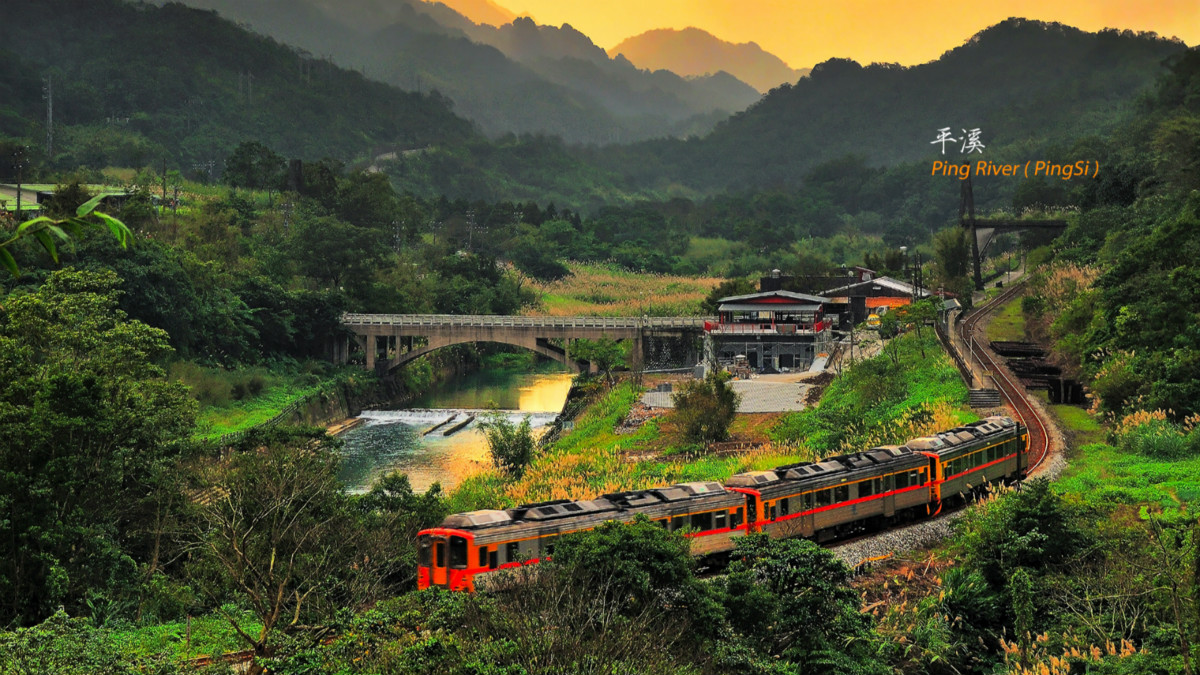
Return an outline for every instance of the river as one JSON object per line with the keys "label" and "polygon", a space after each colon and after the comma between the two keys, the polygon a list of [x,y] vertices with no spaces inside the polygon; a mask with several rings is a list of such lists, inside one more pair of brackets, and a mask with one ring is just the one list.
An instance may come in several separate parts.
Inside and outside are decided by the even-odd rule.
{"label": "river", "polygon": [[[490,464],[485,439],[478,427],[479,417],[488,414],[492,408],[517,424],[528,414],[536,433],[542,433],[554,420],[564,404],[573,375],[555,368],[555,364],[544,364],[534,372],[497,369],[469,373],[442,383],[404,409],[363,411],[364,423],[342,435],[345,442],[341,478],[351,492],[364,492],[382,474],[395,470],[407,473],[414,490],[423,491],[436,482],[446,489]],[[452,417],[458,422],[472,415],[477,418],[461,430],[445,437],[440,434],[455,421],[429,434],[422,434],[431,427]]]}

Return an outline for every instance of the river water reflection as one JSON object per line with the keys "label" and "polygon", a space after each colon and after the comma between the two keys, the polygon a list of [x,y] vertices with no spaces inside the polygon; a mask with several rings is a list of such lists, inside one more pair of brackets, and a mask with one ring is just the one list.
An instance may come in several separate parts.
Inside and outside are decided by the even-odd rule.
{"label": "river water reflection", "polygon": [[508,370],[489,370],[472,373],[447,381],[404,409],[363,411],[364,423],[341,436],[345,442],[341,477],[349,490],[356,492],[368,490],[375,478],[395,469],[407,474],[415,490],[424,491],[436,481],[447,489],[489,464],[486,443],[476,420],[449,436],[442,436],[442,429],[423,435],[429,428],[453,416],[460,422],[471,415],[483,415],[493,406],[515,423],[528,414],[538,434],[553,422],[564,404],[573,375],[566,372],[516,372]]}

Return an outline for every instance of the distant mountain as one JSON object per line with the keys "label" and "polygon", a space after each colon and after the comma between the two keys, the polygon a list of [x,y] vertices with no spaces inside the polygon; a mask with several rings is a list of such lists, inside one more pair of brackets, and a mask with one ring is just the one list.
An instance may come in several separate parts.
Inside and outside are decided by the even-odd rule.
{"label": "distant mountain", "polygon": [[[1024,162],[1079,138],[1106,133],[1133,112],[1135,99],[1164,73],[1164,60],[1187,49],[1181,41],[1110,29],[1091,34],[1065,25],[1013,18],[986,29],[933,62],[910,67],[888,64],[861,65],[848,59],[832,59],[816,66],[809,77],[771,91],[759,103],[719,124],[712,134],[694,142],[656,141],[610,151],[611,166],[621,168],[630,184],[642,187],[684,185],[701,191],[795,185],[816,165],[855,154],[872,167],[943,157],[932,143],[941,128],[949,127],[953,138],[961,138],[963,129],[980,128],[986,160]],[[948,146],[946,158],[961,160],[960,146]]]}
{"label": "distant mountain", "polygon": [[525,16],[498,27],[477,23],[443,3],[418,0],[185,0],[186,4],[214,9],[267,35],[406,90],[437,91],[454,102],[454,109],[494,137],[507,133],[557,134],[569,142],[599,144],[708,133],[719,120],[759,100],[759,92],[727,75],[687,79],[669,72],[641,70],[623,58],[612,59],[586,36],[568,25],[560,27],[540,26]]}
{"label": "distant mountain", "polygon": [[[476,24],[498,26],[512,22],[518,15],[488,0],[440,0],[440,3],[469,19]],[[428,2],[438,2],[439,0],[424,0]]]}
{"label": "distant mountain", "polygon": [[639,68],[666,69],[686,77],[700,76],[721,71],[727,72],[764,93],[782,84],[791,84],[808,73],[809,69],[798,70],[790,67],[780,58],[764,50],[754,42],[736,44],[722,40],[701,29],[691,27],[680,30],[672,29],[656,29],[628,38],[607,52],[613,56],[622,55]]}

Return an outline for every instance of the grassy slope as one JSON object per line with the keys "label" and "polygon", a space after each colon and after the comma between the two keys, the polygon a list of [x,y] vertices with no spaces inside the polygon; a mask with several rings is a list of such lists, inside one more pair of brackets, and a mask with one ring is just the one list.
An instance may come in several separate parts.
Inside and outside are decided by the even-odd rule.
{"label": "grassy slope", "polygon": [[[1103,506],[1157,504],[1167,507],[1200,499],[1200,458],[1175,461],[1154,459],[1121,451],[1108,443],[1108,432],[1100,422],[1081,407],[1069,405],[1047,405],[1068,438],[1069,465],[1055,485],[1059,491],[1076,499]],[[1025,320],[1020,310],[1020,303],[1014,301],[1004,308],[988,328],[988,339],[1024,339]]]}
{"label": "grassy slope", "polygon": [[[171,376],[182,381],[192,388],[193,394],[201,403],[197,424],[197,437],[207,439],[243,430],[268,421],[293,403],[330,389],[338,382],[369,377],[361,369],[350,366],[338,368],[321,364],[314,367],[319,373],[283,369],[249,368],[230,371],[214,368],[203,368],[187,362],[172,366]],[[244,396],[240,401],[232,395],[233,388],[239,383],[245,384],[255,377],[263,384],[260,394]]]}
{"label": "grassy slope", "polygon": [[675,316],[696,315],[700,313],[700,304],[720,279],[708,277],[694,278],[678,276],[645,274],[628,271],[616,265],[572,262],[567,264],[573,274],[560,281],[547,283],[535,282],[534,286],[543,296],[542,305],[529,313],[554,316],[639,316],[645,314]]}

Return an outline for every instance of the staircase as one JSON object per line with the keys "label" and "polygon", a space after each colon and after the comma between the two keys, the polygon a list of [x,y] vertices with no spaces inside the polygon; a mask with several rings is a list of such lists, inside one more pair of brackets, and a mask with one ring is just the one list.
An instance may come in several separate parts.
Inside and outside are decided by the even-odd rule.
{"label": "staircase", "polygon": [[971,389],[969,393],[969,405],[973,408],[979,409],[1000,407],[1002,404],[1000,393],[998,390],[990,388],[981,388],[979,389]]}

